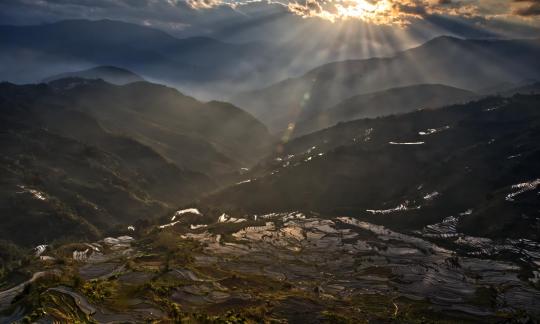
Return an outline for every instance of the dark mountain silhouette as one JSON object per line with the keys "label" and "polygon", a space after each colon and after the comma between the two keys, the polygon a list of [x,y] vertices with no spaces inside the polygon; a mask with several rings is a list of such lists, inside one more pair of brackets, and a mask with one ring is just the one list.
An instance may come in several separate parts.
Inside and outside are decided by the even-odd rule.
{"label": "dark mountain silhouette", "polygon": [[537,166],[540,161],[539,143],[540,139],[540,95],[517,95],[510,98],[488,98],[470,103],[433,110],[423,110],[401,115],[342,123],[330,128],[295,139],[284,146],[283,151],[269,158],[246,176],[249,180],[204,199],[202,204],[226,209],[232,213],[264,213],[291,210],[312,211],[327,215],[345,215],[389,226],[398,230],[417,230],[428,224],[439,223],[443,218],[472,210],[459,219],[458,230],[469,235],[539,239],[537,183],[540,176]]}
{"label": "dark mountain silhouette", "polygon": [[540,40],[467,40],[444,36],[436,38],[418,47],[401,52],[394,57],[344,61],[326,64],[307,73],[300,77],[285,80],[263,89],[241,94],[232,98],[232,102],[246,109],[268,125],[272,131],[283,130],[289,123],[308,118],[337,104],[351,96],[375,92],[390,88],[408,86],[418,84],[442,84],[468,90],[475,90],[506,82],[517,82],[524,79],[538,79],[540,75]]}
{"label": "dark mountain silhouette", "polygon": [[436,108],[451,104],[469,101],[477,95],[470,91],[442,85],[416,85],[412,86],[391,89],[369,94],[354,96],[329,109],[319,113],[312,117],[298,122],[294,130],[295,137],[303,134],[332,126],[340,122],[353,120],[363,118],[370,118],[394,114],[399,114],[421,109]]}
{"label": "dark mountain silhouette", "polygon": [[2,153],[1,169],[2,177],[0,206],[2,210],[1,227],[1,236],[21,244],[34,244],[69,237],[76,239],[96,237],[104,230],[131,223],[155,213],[162,213],[180,200],[187,200],[216,185],[207,176],[178,168],[151,149],[129,138],[112,134],[104,130],[95,120],[85,113],[70,109],[65,99],[50,87],[43,85],[17,86],[3,82],[0,86],[0,94]]}
{"label": "dark mountain silhouette", "polygon": [[145,82],[137,82],[121,86],[115,86],[100,80],[91,81],[80,79],[62,79],[48,84],[70,101],[73,108],[86,113],[97,119],[106,129],[129,136],[152,148],[182,168],[196,171],[215,176],[222,176],[237,172],[242,167],[248,167],[259,159],[272,141],[265,126],[250,115],[229,104],[217,102],[202,103],[171,88],[161,85]]}
{"label": "dark mountain silhouette", "polygon": [[51,76],[43,80],[43,82],[49,82],[61,79],[70,78],[97,79],[101,79],[110,83],[118,85],[122,85],[134,82],[143,81],[145,80],[142,77],[128,70],[112,66],[100,66],[88,69],[79,71],[63,73]]}
{"label": "dark mountain silhouette", "polygon": [[61,238],[95,238],[112,229],[162,214],[178,204],[185,203],[204,193],[215,190],[228,181],[227,177],[239,173],[240,167],[257,158],[262,146],[270,140],[266,128],[252,117],[232,105],[216,102],[205,104],[185,96],[170,88],[145,82],[138,82],[123,86],[112,85],[103,81],[70,78],[53,81],[48,84],[18,86],[10,83],[0,83],[0,94],[2,157],[0,164],[2,179],[0,186],[0,234],[2,238],[24,245],[48,242]]}

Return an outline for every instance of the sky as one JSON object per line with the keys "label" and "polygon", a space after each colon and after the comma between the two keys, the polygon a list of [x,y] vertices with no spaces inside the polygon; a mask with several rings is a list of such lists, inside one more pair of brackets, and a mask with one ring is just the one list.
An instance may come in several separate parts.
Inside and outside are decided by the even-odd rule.
{"label": "sky", "polygon": [[304,37],[318,37],[322,34],[331,37],[337,37],[337,30],[341,33],[345,30],[354,34],[361,30],[365,34],[391,34],[405,40],[410,39],[411,44],[442,34],[473,38],[486,37],[501,37],[505,38],[532,37],[540,35],[540,0],[264,0],[117,0],[1,0],[0,5],[0,21],[4,24],[23,25],[49,23],[66,19],[113,19],[155,27],[178,37],[204,35],[230,41],[282,41],[290,35],[296,36],[305,30]]}
{"label": "sky", "polygon": [[[161,30],[179,38],[205,36],[232,43],[261,42],[259,48],[269,49],[276,62],[257,76],[257,82],[247,78],[241,86],[257,87],[298,75],[329,62],[377,57],[390,57],[403,50],[417,46],[437,36],[446,35],[468,38],[540,38],[540,0],[0,0],[0,25],[35,25],[46,24],[68,19],[100,20],[106,19],[138,24]],[[29,75],[17,71],[23,65],[6,63],[19,58],[7,57],[3,65],[11,71],[17,82],[27,82],[45,77],[52,74],[91,67],[95,62],[81,62],[67,66],[63,61],[56,65],[50,62],[44,65],[49,70],[39,70],[34,66],[26,66]],[[200,97],[205,97],[206,93],[229,93],[231,84],[219,89],[204,92]],[[252,61],[262,66],[270,65],[253,57]],[[255,63],[245,60],[241,64],[249,67]],[[189,93],[195,93],[194,89],[189,88]]]}

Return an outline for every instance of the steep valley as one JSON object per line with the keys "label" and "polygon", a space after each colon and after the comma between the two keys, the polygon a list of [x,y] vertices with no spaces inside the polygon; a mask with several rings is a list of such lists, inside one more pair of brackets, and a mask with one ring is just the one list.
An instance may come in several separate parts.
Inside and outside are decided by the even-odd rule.
{"label": "steep valley", "polygon": [[[62,105],[63,100],[74,101],[67,89],[42,85],[21,87],[3,84],[4,132],[3,188],[6,212],[19,214],[18,218],[4,218],[2,236],[24,245],[39,244],[33,251],[21,250],[3,241],[5,273],[0,282],[0,322],[141,322],[252,323],[269,322],[352,323],[365,322],[398,323],[495,323],[519,320],[533,323],[540,315],[540,263],[538,187],[539,95],[493,97],[433,110],[422,110],[395,116],[348,122],[280,144],[249,170],[243,170],[233,184],[216,191],[219,186],[207,175],[183,169],[141,142],[105,130],[99,124],[121,128],[100,111],[87,112]],[[48,241],[54,234],[64,239]],[[59,99],[58,91],[68,93]]]}

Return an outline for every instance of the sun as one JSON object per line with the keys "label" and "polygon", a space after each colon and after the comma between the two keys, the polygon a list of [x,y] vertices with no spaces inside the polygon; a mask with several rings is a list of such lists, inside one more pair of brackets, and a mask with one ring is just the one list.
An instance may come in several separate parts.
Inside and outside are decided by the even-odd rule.
{"label": "sun", "polygon": [[363,0],[352,0],[350,1],[342,1],[335,5],[337,11],[336,16],[343,18],[358,18],[366,21],[377,22],[384,22],[390,18],[391,18],[392,6],[391,2],[388,0],[373,1]]}
{"label": "sun", "polygon": [[379,24],[390,24],[396,21],[399,21],[398,17],[399,13],[394,7],[394,0],[304,0],[303,3],[295,1],[290,2],[288,5],[290,11],[305,18],[312,17],[316,17],[328,20],[333,22],[351,19],[359,19],[368,22]]}

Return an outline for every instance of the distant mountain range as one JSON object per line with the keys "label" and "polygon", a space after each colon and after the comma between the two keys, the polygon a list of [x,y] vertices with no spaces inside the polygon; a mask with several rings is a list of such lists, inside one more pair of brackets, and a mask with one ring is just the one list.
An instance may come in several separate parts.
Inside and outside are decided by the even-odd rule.
{"label": "distant mountain range", "polygon": [[[538,57],[540,53],[540,40],[467,40],[444,36],[432,40],[416,48],[403,51],[392,57],[386,57],[334,62],[320,66],[299,77],[282,80],[293,71],[298,71],[298,48],[255,42],[241,44],[224,42],[206,37],[176,38],[162,31],[150,27],[110,20],[66,20],[55,23],[32,26],[0,26],[0,77],[11,82],[24,83],[68,77],[93,77],[93,73],[108,74],[106,81],[122,84],[135,79],[115,80],[112,71],[92,71],[97,66],[126,69],[146,80],[169,84],[198,97],[208,99],[229,97],[231,102],[251,113],[268,126],[273,133],[283,131],[291,123],[303,122],[354,96],[421,84],[439,84],[480,93],[497,92],[504,85],[519,85],[520,80],[540,80]],[[81,71],[75,74],[62,74],[67,71]],[[254,88],[264,86],[261,90],[245,92]]]}
{"label": "distant mountain range", "polygon": [[97,79],[101,79],[110,83],[118,85],[124,85],[130,83],[141,81],[145,81],[142,77],[128,70],[112,66],[100,66],[88,69],[79,71],[62,73],[44,79],[43,82],[47,83],[52,81],[69,78]]}
{"label": "distant mountain range", "polygon": [[[292,53],[283,49],[278,51],[262,43],[231,44],[205,37],[197,37],[178,39],[162,31],[150,27],[110,20],[91,21],[87,20],[66,20],[55,23],[31,26],[0,26],[0,76],[5,80],[20,83],[35,82],[56,74],[71,70],[79,70],[104,65],[126,68],[148,79],[196,90],[214,98],[219,97],[221,88],[226,88],[228,93],[277,79],[287,67]],[[200,89],[205,85],[205,91]]]}
{"label": "distant mountain range", "polygon": [[351,97],[381,91],[385,89],[423,84],[441,84],[471,91],[483,89],[506,82],[514,83],[526,79],[540,79],[540,40],[467,40],[444,36],[436,38],[416,48],[406,50],[393,57],[344,61],[327,64],[308,72],[301,77],[288,79],[262,89],[245,93],[232,97],[231,101],[250,112],[270,127],[271,131],[281,131],[291,123],[297,123],[309,119]]}
{"label": "distant mountain range", "polygon": [[179,204],[191,201],[200,195],[218,189],[241,172],[240,167],[249,166],[260,158],[264,148],[271,140],[264,126],[252,117],[232,105],[218,102],[201,103],[170,88],[146,82],[137,82],[122,86],[113,85],[102,80],[67,78],[44,84],[19,86],[9,83],[0,83],[0,134],[1,148],[0,171],[2,180],[0,184],[0,237],[22,245],[37,244],[63,238],[96,238],[106,232],[162,214]]}

